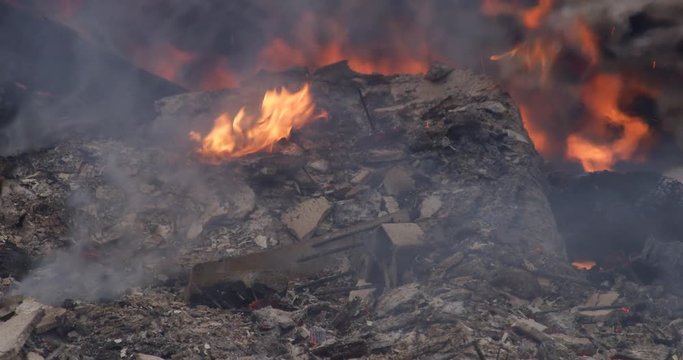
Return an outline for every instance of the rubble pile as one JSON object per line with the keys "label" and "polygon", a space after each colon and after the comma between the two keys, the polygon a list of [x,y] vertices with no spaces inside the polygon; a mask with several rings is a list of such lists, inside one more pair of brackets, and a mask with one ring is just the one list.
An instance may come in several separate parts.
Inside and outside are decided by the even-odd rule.
{"label": "rubble pile", "polygon": [[[0,358],[61,359],[327,358],[540,359],[679,359],[683,303],[659,284],[644,285],[617,273],[611,282],[592,282],[569,266],[547,194],[546,175],[510,98],[491,81],[468,72],[436,66],[424,77],[359,75],[340,62],[310,74],[298,71],[259,75],[240,90],[183,94],[157,101],[158,118],[145,130],[151,140],[143,145],[108,139],[67,141],[44,150],[1,158],[0,259],[11,255],[14,265],[0,265],[3,301],[0,306]],[[279,142],[272,153],[261,153],[219,164],[205,163],[193,153],[188,131],[207,127],[218,114],[279,84],[294,87],[310,82],[318,106],[328,112],[328,117],[295,132],[289,140]]]}

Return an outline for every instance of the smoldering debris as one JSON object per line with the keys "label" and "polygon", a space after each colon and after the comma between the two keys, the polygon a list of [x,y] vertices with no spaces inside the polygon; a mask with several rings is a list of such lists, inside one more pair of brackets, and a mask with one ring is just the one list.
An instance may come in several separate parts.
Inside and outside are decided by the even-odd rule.
{"label": "smoldering debris", "polygon": [[[352,75],[362,86],[375,122],[374,133],[355,91],[347,91],[348,81],[312,83],[317,103],[329,112],[329,119],[298,130],[290,139],[276,144],[273,153],[257,154],[218,165],[202,163],[196,154],[169,151],[168,147],[126,145],[116,141],[71,141],[43,151],[2,159],[2,235],[35,258],[43,258],[34,272],[22,280],[3,279],[4,292],[11,288],[63,307],[43,331],[35,331],[22,348],[46,356],[132,356],[237,358],[249,354],[286,357],[390,356],[396,352],[412,358],[424,353],[491,358],[611,356],[676,353],[679,342],[677,320],[683,307],[677,296],[656,285],[645,285],[614,271],[615,282],[589,280],[569,267],[544,187],[544,172],[510,99],[484,79],[456,69],[436,83],[416,75],[381,78]],[[179,116],[189,121],[211,117],[201,112],[188,119],[186,109],[195,108],[197,97],[206,96],[204,103],[234,101],[252,92],[248,90],[178,96],[164,101],[157,125]],[[323,212],[300,211],[310,200],[325,198]],[[273,76],[270,82],[311,80],[290,74]],[[234,268],[240,261],[251,273]],[[644,338],[642,328],[653,329]]]}

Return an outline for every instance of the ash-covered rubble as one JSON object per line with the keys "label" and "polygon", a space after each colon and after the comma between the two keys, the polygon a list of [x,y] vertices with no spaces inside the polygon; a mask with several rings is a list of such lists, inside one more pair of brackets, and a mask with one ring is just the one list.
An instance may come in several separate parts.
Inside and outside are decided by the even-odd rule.
{"label": "ash-covered rubble", "polygon": [[[465,71],[436,69],[427,76],[366,76],[353,73],[342,62],[313,73],[261,74],[241,90],[180,95],[158,101],[159,116],[148,130],[152,145],[133,145],[113,140],[71,140],[48,149],[0,159],[2,251],[23,260],[1,268],[4,298],[0,320],[0,356],[99,359],[284,358],[583,359],[678,359],[683,302],[658,285],[644,286],[621,276],[607,286],[591,283],[569,266],[548,198],[544,170],[510,98],[491,81]],[[329,113],[328,119],[311,124],[277,145],[272,154],[258,154],[219,165],[202,163],[191,151],[187,131],[209,127],[215,116],[276,85],[297,86],[309,81],[318,106]],[[21,331],[7,333],[11,320]]]}

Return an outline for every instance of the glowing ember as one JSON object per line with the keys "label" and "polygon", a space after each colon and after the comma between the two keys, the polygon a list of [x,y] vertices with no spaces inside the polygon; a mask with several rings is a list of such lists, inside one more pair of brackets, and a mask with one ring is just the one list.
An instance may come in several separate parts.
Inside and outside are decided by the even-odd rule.
{"label": "glowing ember", "polygon": [[573,267],[579,270],[585,270],[587,271],[592,269],[596,266],[596,262],[592,261],[575,261],[571,263]]}
{"label": "glowing ember", "polygon": [[193,131],[189,134],[190,139],[201,144],[196,152],[209,162],[218,162],[235,158],[261,151],[272,151],[274,144],[281,140],[289,137],[292,129],[299,129],[313,120],[325,116],[325,114],[316,114],[315,107],[308,83],[301,90],[292,93],[283,88],[279,90],[275,89],[266,92],[261,105],[260,114],[255,116],[247,113],[244,107],[233,117],[226,113],[217,118],[211,131],[204,137],[197,132]]}
{"label": "glowing ember", "polygon": [[[622,80],[618,75],[598,75],[589,83],[584,86],[582,96],[584,103],[591,114],[588,128],[570,135],[567,140],[567,158],[579,161],[586,171],[592,171],[611,170],[616,162],[622,160],[632,159],[638,148],[640,143],[648,137],[649,133],[648,125],[640,118],[628,115],[619,109],[619,98],[624,86]],[[620,130],[615,139],[607,140],[615,137],[613,128]]]}

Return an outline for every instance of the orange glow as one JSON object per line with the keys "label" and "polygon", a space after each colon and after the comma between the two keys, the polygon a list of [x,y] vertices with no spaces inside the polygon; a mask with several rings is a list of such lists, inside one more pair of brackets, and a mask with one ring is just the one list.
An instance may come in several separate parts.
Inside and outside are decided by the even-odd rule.
{"label": "orange glow", "polygon": [[[585,171],[593,171],[612,170],[615,163],[619,161],[633,159],[638,147],[649,135],[648,125],[640,118],[626,114],[619,109],[619,101],[624,85],[622,79],[616,75],[603,74],[597,76],[582,88],[582,98],[585,105],[590,114],[588,126],[584,129],[568,136],[566,158],[579,161],[583,167]],[[609,130],[619,128],[619,133],[615,139],[607,140],[614,137],[614,131]]]}
{"label": "orange glow", "polygon": [[243,106],[234,117],[225,112],[215,120],[213,127],[207,135],[203,136],[197,132],[193,131],[189,134],[190,139],[199,143],[198,153],[207,161],[215,163],[240,157],[261,151],[272,151],[273,147],[278,141],[288,138],[292,129],[299,129],[315,119],[325,116],[324,114],[316,114],[315,107],[308,83],[296,92],[290,92],[283,88],[266,91],[264,96],[259,114],[255,116],[248,113]]}
{"label": "orange glow", "polygon": [[585,270],[587,271],[592,269],[596,266],[596,262],[592,261],[575,261],[571,263],[573,267],[579,270]]}
{"label": "orange glow", "polygon": [[[302,15],[294,30],[291,39],[275,38],[269,41],[259,54],[258,68],[270,70],[283,70],[297,66],[305,66],[313,69],[347,59],[350,67],[356,72],[368,74],[374,73],[387,74],[406,73],[417,74],[426,72],[432,59],[429,47],[424,41],[417,41],[404,38],[405,30],[398,25],[390,22],[383,24],[391,35],[380,44],[366,44],[360,45],[351,43],[346,26],[335,19],[307,12]],[[319,29],[319,34],[314,33],[310,29]]]}
{"label": "orange glow", "polygon": [[180,83],[182,86],[181,76],[183,68],[195,60],[196,56],[188,52],[176,48],[168,44],[164,44],[152,49],[138,49],[133,52],[133,62],[138,66],[163,78],[170,81]]}
{"label": "orange glow", "polygon": [[518,58],[524,64],[526,71],[537,71],[540,75],[541,83],[545,83],[549,78],[552,67],[560,53],[563,45],[554,39],[540,37],[535,39],[522,43],[505,53],[491,56],[490,59],[493,61],[499,61],[508,58]]}
{"label": "orange glow", "polygon": [[290,45],[284,40],[277,37],[261,50],[259,58],[259,67],[271,70],[283,70],[297,66],[306,66],[312,68],[317,68],[343,60],[347,60],[350,68],[359,73],[368,74],[376,73],[385,74],[405,73],[414,74],[424,73],[429,69],[427,60],[418,59],[406,53],[397,52],[386,56],[380,56],[375,59],[370,59],[351,51],[345,51],[340,44],[334,43],[326,45],[320,45],[314,44],[307,48],[298,49]]}
{"label": "orange glow", "polygon": [[591,31],[586,23],[582,21],[576,21],[576,29],[578,30],[580,49],[590,62],[591,67],[595,65],[599,62],[599,48],[598,41],[594,33]]}
{"label": "orange glow", "polygon": [[552,9],[554,4],[554,0],[539,0],[538,5],[528,8],[521,8],[516,2],[501,0],[483,0],[481,9],[484,14],[488,16],[494,16],[506,14],[516,15],[527,29],[535,29],[541,26],[544,20]]}
{"label": "orange glow", "polygon": [[520,114],[522,119],[523,124],[537,151],[542,155],[549,154],[551,151],[551,145],[545,133],[537,128],[531,121],[530,113],[528,109],[525,105],[519,105]]}

